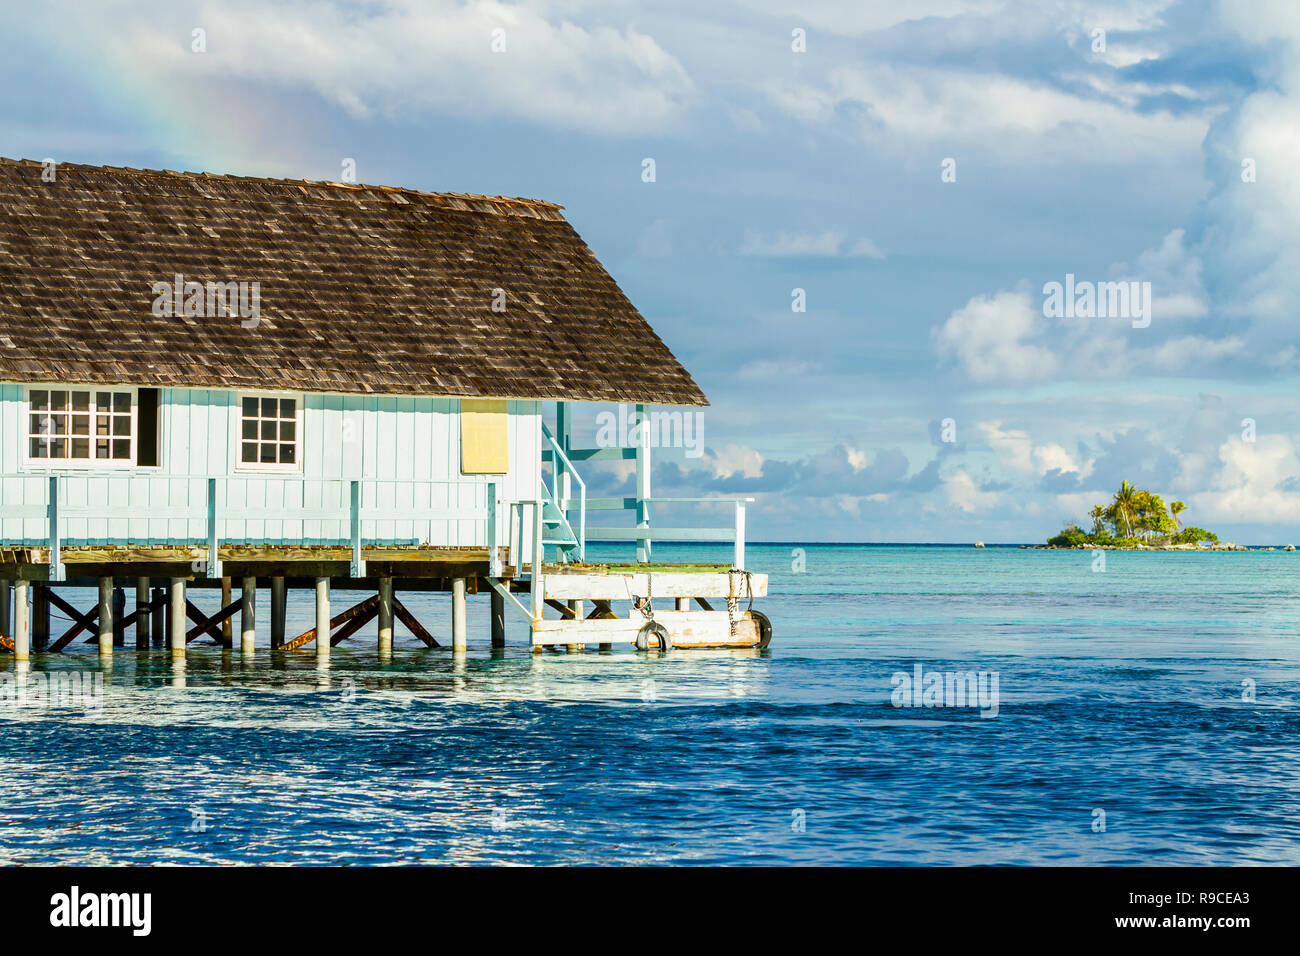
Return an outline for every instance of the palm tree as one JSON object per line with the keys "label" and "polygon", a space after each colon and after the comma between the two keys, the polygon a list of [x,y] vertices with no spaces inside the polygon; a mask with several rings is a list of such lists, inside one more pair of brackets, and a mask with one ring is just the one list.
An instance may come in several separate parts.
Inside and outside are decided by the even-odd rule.
{"label": "palm tree", "polygon": [[1103,506],[1099,504],[1094,506],[1089,513],[1093,523],[1093,530],[1094,534],[1100,534],[1103,528],[1103,522],[1105,518],[1105,510]]}
{"label": "palm tree", "polygon": [[1176,530],[1180,528],[1178,515],[1187,507],[1184,501],[1173,501],[1169,506],[1169,510],[1174,522]]}
{"label": "palm tree", "polygon": [[1126,529],[1126,537],[1132,537],[1132,520],[1136,510],[1137,490],[1134,486],[1126,481],[1122,480],[1121,485],[1114,497],[1114,505],[1116,513],[1123,521]]}

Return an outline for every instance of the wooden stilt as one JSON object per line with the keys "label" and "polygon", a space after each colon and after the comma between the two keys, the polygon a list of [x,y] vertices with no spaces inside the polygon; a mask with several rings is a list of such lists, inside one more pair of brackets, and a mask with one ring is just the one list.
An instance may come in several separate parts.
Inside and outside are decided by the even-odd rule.
{"label": "wooden stilt", "polygon": [[252,654],[255,650],[255,615],[256,577],[246,576],[242,579],[241,590],[241,608],[240,617],[241,637],[240,648],[242,654]]}
{"label": "wooden stilt", "polygon": [[10,580],[1,580],[0,585],[0,635],[12,638],[12,620],[11,615],[13,584]]}
{"label": "wooden stilt", "polygon": [[315,581],[315,595],[316,631],[317,635],[325,635],[326,639],[316,639],[316,651],[318,663],[327,663],[329,658],[331,643],[328,637],[331,631],[330,600],[330,579],[326,577],[317,577]]}
{"label": "wooden stilt", "polygon": [[125,611],[125,590],[121,587],[115,587],[112,594],[113,608],[113,641],[114,647],[125,647],[126,616]]}
{"label": "wooden stilt", "polygon": [[379,579],[378,596],[378,651],[381,658],[391,658],[393,647],[393,581],[391,577],[382,577]]}
{"label": "wooden stilt", "polygon": [[30,633],[29,596],[30,586],[28,582],[20,579],[14,583],[14,632],[12,636],[14,658],[18,661],[27,661],[30,657]]}
{"label": "wooden stilt", "polygon": [[506,643],[505,626],[505,598],[493,588],[490,592],[491,604],[491,648],[504,648]]}
{"label": "wooden stilt", "polygon": [[173,659],[186,657],[186,581],[182,578],[170,578],[169,583],[169,593],[168,597],[169,611],[167,632]]}
{"label": "wooden stilt", "polygon": [[48,647],[50,635],[50,613],[49,586],[44,584],[34,584],[32,592],[33,604],[31,645],[33,650],[43,651]]}
{"label": "wooden stilt", "polygon": [[[223,576],[221,580],[221,607],[225,608],[232,603],[232,579],[228,576]],[[223,646],[231,647],[233,643],[232,622],[228,619],[222,623],[220,641]]]}
{"label": "wooden stilt", "polygon": [[98,584],[98,613],[97,634],[98,648],[100,656],[111,656],[113,651],[114,626],[113,607],[113,577],[100,577]]}
{"label": "wooden stilt", "polygon": [[454,651],[465,651],[467,644],[467,618],[466,595],[466,578],[454,578],[452,582],[452,643]]}
{"label": "wooden stilt", "polygon": [[135,622],[136,644],[137,650],[144,650],[149,648],[151,634],[152,610],[146,607],[151,603],[150,590],[150,582],[148,577],[138,577],[136,582],[135,605],[136,617]]}
{"label": "wooden stilt", "polygon": [[165,588],[153,588],[151,604],[152,608],[151,643],[158,645],[166,644],[167,638],[167,597]]}
{"label": "wooden stilt", "polygon": [[[569,610],[578,621],[584,617],[583,600],[579,599],[569,600],[567,605]],[[584,645],[580,644],[571,644],[566,646],[567,651],[571,653],[580,651],[584,649]]]}
{"label": "wooden stilt", "polygon": [[284,576],[271,577],[271,648],[278,648],[283,645],[285,637],[287,602],[287,594]]}

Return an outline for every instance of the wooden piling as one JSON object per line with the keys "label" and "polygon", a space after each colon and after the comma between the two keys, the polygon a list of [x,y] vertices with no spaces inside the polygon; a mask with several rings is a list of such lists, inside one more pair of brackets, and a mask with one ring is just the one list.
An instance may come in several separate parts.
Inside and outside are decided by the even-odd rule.
{"label": "wooden piling", "polygon": [[462,652],[466,650],[467,638],[466,579],[462,577],[452,579],[452,644],[454,652]]}
{"label": "wooden piling", "polygon": [[329,659],[331,643],[330,584],[330,577],[316,577],[315,582],[316,640],[316,654],[318,663],[327,663]]}
{"label": "wooden piling", "polygon": [[[232,603],[232,579],[228,576],[222,576],[221,581],[221,601],[220,605],[223,609]],[[232,646],[233,637],[231,620],[227,618],[221,625],[221,642],[223,646],[228,647]]]}
{"label": "wooden piling", "polygon": [[32,592],[32,625],[31,646],[33,650],[43,651],[48,647],[50,635],[50,613],[49,586],[45,584],[34,584]]}
{"label": "wooden piling", "polygon": [[166,590],[162,588],[153,588],[152,593],[152,602],[153,607],[151,629],[151,644],[165,644],[167,640],[167,623]]}
{"label": "wooden piling", "polygon": [[506,642],[505,609],[505,598],[494,589],[490,590],[491,606],[491,648],[504,648]]}
{"label": "wooden piling", "polygon": [[125,610],[125,590],[121,587],[114,587],[112,596],[113,610],[113,641],[114,647],[125,647],[125,642],[126,617]]}
{"label": "wooden piling", "polygon": [[12,624],[11,611],[13,584],[10,580],[0,580],[0,635],[12,637]]}
{"label": "wooden piling", "polygon": [[252,576],[245,576],[241,583],[241,606],[240,610],[241,634],[240,649],[242,654],[252,654],[255,650],[255,612],[256,578]]}
{"label": "wooden piling", "polygon": [[113,608],[113,580],[111,576],[98,578],[98,612],[97,629],[98,651],[101,656],[111,657],[113,652],[114,627]]}
{"label": "wooden piling", "polygon": [[393,581],[391,577],[381,577],[379,581],[378,596],[379,601],[378,620],[378,651],[381,658],[391,658],[393,646]]}
{"label": "wooden piling", "polygon": [[284,644],[286,629],[287,595],[285,580],[284,576],[272,576],[271,581],[271,648],[278,648]]}
{"label": "wooden piling", "polygon": [[136,616],[135,623],[136,645],[138,651],[148,649],[151,641],[151,632],[152,612],[144,610],[150,603],[150,581],[148,577],[137,577],[135,593],[135,606]]}
{"label": "wooden piling", "polygon": [[186,653],[186,626],[187,618],[186,581],[182,578],[170,578],[169,583],[168,606],[168,637],[173,658],[184,658]]}
{"label": "wooden piling", "polygon": [[14,582],[14,628],[13,632],[14,656],[16,661],[27,661],[30,657],[29,583],[25,580],[20,579]]}

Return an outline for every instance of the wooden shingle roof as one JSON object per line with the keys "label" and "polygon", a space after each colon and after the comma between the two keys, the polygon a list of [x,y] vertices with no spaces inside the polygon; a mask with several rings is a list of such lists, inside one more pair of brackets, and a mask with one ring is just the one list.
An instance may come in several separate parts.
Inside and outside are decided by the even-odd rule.
{"label": "wooden shingle roof", "polygon": [[[554,204],[525,199],[420,192],[396,188],[60,164],[54,182],[43,181],[41,163],[0,159],[0,381],[214,388],[269,388],[321,392],[707,404],[700,389],[623,293]],[[178,274],[193,282],[260,282],[260,323],[247,329],[237,316],[154,315],[154,285]],[[504,312],[492,309],[496,289],[504,291]]]}

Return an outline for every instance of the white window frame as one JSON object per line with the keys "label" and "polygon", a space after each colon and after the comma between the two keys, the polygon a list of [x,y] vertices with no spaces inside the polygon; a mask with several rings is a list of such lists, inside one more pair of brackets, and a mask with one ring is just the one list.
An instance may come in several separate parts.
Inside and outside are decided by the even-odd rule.
{"label": "white window frame", "polygon": [[[22,406],[22,461],[25,470],[49,471],[86,470],[128,470],[136,467],[139,429],[138,412],[138,392],[136,386],[47,383],[36,383],[24,386]],[[99,459],[92,457],[87,459],[32,457],[31,452],[31,391],[88,391],[92,394],[91,433],[88,437],[91,443],[92,456],[97,435],[93,433],[95,422],[95,410],[94,393],[102,391],[113,393],[129,393],[131,397],[130,419],[131,423],[129,459]],[[71,440],[73,436],[69,434],[61,437]]]}
{"label": "white window frame", "polygon": [[[303,472],[304,441],[304,415],[305,407],[304,396],[300,393],[265,391],[241,391],[236,393],[234,432],[234,471],[242,472],[298,474]],[[259,400],[266,399],[291,399],[295,401],[295,460],[292,464],[279,463],[247,463],[242,460],[243,428],[243,401],[250,398]]]}

